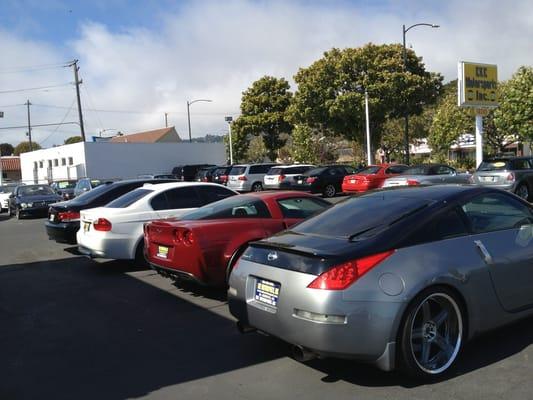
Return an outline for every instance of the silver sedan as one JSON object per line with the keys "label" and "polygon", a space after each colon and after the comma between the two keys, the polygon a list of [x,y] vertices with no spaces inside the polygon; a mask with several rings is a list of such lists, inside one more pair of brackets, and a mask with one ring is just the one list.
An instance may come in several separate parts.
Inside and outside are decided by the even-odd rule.
{"label": "silver sedan", "polygon": [[459,173],[452,167],[442,164],[420,164],[422,165],[411,166],[401,174],[397,176],[389,178],[384,181],[383,188],[401,186],[422,186],[444,184],[467,184],[471,183],[472,175],[463,173]]}
{"label": "silver sedan", "polygon": [[350,198],[276,236],[251,244],[236,265],[230,277],[228,293],[229,306],[242,332],[258,330],[291,343],[297,360],[306,360],[316,356],[349,358],[371,363],[384,370],[400,369],[418,378],[432,378],[445,373],[453,366],[466,341],[481,333],[533,314],[533,210],[529,204],[512,194],[495,189],[467,186],[441,185],[436,186],[387,190]]}

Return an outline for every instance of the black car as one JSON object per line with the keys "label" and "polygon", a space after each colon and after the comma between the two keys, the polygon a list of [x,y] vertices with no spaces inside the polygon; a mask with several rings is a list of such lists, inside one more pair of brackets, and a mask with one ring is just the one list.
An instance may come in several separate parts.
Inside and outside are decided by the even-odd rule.
{"label": "black car", "polygon": [[59,180],[51,183],[50,186],[57,194],[61,196],[63,200],[70,200],[75,197],[74,192],[77,182],[76,180]]}
{"label": "black car", "polygon": [[216,166],[212,166],[210,167],[206,167],[202,168],[197,172],[196,177],[196,181],[201,182],[213,182],[213,173],[220,167]]}
{"label": "black car", "polygon": [[227,166],[223,166],[216,168],[212,174],[212,182],[224,185],[228,184],[227,183],[229,174],[233,166],[234,165],[229,165]]}
{"label": "black car", "polygon": [[115,199],[132,190],[142,186],[146,183],[150,183],[154,184],[172,182],[176,180],[156,179],[136,179],[113,182],[106,182],[72,200],[55,204],[49,208],[48,215],[48,220],[45,224],[46,229],[49,239],[61,243],[76,244],[76,234],[80,226],[80,211],[83,210],[103,206]]}
{"label": "black car", "polygon": [[45,216],[50,205],[51,204],[61,201],[62,199],[49,185],[43,184],[37,185],[25,185],[17,186],[9,199],[9,215],[11,216],[15,215],[19,219],[26,216]]}
{"label": "black car", "polygon": [[74,189],[74,195],[75,197],[80,195],[93,189],[105,183],[108,183],[113,181],[111,180],[105,180],[86,178],[82,178],[78,180]]}
{"label": "black car", "polygon": [[178,166],[173,168],[172,174],[176,176],[178,180],[182,181],[186,181],[190,182],[195,181],[196,173],[202,168],[211,167],[215,165],[209,164],[193,164],[191,165],[184,165]]}
{"label": "black car", "polygon": [[344,176],[356,173],[358,169],[345,165],[328,165],[326,166],[322,166],[311,169],[303,174],[295,177],[293,182],[290,188],[296,190],[301,190],[313,193],[322,193],[324,197],[333,197],[337,193],[342,192],[342,188],[341,188]]}

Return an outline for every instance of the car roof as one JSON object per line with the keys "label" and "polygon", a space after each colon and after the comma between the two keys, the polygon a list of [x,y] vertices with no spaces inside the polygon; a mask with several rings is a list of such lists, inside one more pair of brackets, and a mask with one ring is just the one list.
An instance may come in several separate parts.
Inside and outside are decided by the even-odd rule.
{"label": "car roof", "polygon": [[273,168],[283,168],[300,167],[298,166],[305,167],[315,167],[315,165],[311,164],[288,164],[284,165],[274,165]]}
{"label": "car roof", "polygon": [[263,200],[268,199],[272,199],[290,197],[318,197],[306,192],[283,190],[285,191],[275,190],[271,190],[273,191],[251,192],[247,193],[242,196],[251,196],[259,198]]}
{"label": "car roof", "polygon": [[[163,191],[168,189],[184,187],[195,186],[205,186],[224,187],[216,183],[192,182],[179,182],[175,182],[161,183],[153,182],[155,183],[146,183],[141,187],[157,191]],[[231,191],[231,189],[223,187]]]}
{"label": "car roof", "polygon": [[441,184],[443,185],[421,186],[406,186],[386,188],[372,191],[361,194],[360,196],[378,196],[382,193],[391,193],[400,197],[418,198],[423,199],[438,201],[448,200],[452,198],[470,194],[479,194],[488,192],[501,193],[501,189],[496,189],[484,186],[480,186],[464,184]]}

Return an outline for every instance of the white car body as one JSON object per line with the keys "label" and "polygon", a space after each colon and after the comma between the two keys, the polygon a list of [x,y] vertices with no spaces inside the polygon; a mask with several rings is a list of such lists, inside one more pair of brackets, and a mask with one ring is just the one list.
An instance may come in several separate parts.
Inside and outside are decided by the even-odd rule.
{"label": "white car body", "polygon": [[[239,194],[218,184],[190,182],[171,182],[173,183],[147,184],[118,198],[120,199],[140,189],[148,189],[152,192],[122,208],[116,208],[105,206],[81,211],[80,220],[80,228],[77,233],[77,240],[79,251],[84,254],[93,258],[120,259],[135,259],[138,247],[143,240],[143,229],[144,223],[152,220],[178,217],[199,207],[172,209],[154,210],[151,205],[151,200],[160,194],[175,189],[189,187],[209,186],[220,192],[220,188],[226,191],[228,195]],[[94,225],[100,218],[104,218],[111,223],[111,230],[103,231],[94,229]]]}
{"label": "white car body", "polygon": [[[315,166],[310,164],[294,164],[288,165],[273,166],[269,172],[264,176],[263,187],[265,190],[270,189],[282,189],[284,184],[287,185],[287,189],[292,182],[294,177],[302,175],[303,173],[312,168],[315,168]],[[272,171],[274,171],[277,173],[270,175]]]}
{"label": "white car body", "polygon": [[4,212],[4,210],[8,211],[9,207],[9,199],[15,187],[21,184],[18,184],[9,183],[5,185],[4,186],[4,187],[12,189],[10,191],[6,192],[0,192],[0,212]]}

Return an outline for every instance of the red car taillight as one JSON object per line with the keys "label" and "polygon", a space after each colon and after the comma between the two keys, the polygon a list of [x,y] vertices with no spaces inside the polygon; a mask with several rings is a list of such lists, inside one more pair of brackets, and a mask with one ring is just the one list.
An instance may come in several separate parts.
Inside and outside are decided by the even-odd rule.
{"label": "red car taillight", "polygon": [[247,181],[247,177],[243,175],[241,176],[240,177],[239,175],[238,180],[243,181]]}
{"label": "red car taillight", "polygon": [[195,238],[191,230],[184,228],[178,228],[173,231],[174,240],[179,243],[181,242],[182,243],[189,246],[195,243]]}
{"label": "red car taillight", "polygon": [[420,182],[416,180],[412,179],[408,179],[407,181],[407,185],[410,186],[415,186],[420,185]]}
{"label": "red car taillight", "polygon": [[317,177],[309,177],[306,179],[306,183],[312,184],[313,182],[317,180]]}
{"label": "red car taillight", "polygon": [[279,175],[278,178],[278,182],[282,182],[286,177],[285,175]]}
{"label": "red car taillight", "polygon": [[226,183],[228,178],[228,176],[226,175],[222,175],[220,176],[220,180],[222,183]]}
{"label": "red car taillight", "polygon": [[71,211],[67,211],[65,212],[59,212],[58,214],[58,218],[60,222],[67,222],[78,221],[80,218],[80,213],[78,212]]}
{"label": "red car taillight", "polygon": [[349,261],[334,267],[320,275],[307,286],[308,288],[330,290],[341,290],[345,289],[370,270],[388,257],[393,254],[394,250],[388,251],[365,257],[357,260]]}
{"label": "red car taillight", "polygon": [[98,218],[98,220],[93,224],[94,230],[99,231],[111,231],[112,227],[112,225],[110,221],[104,218]]}

